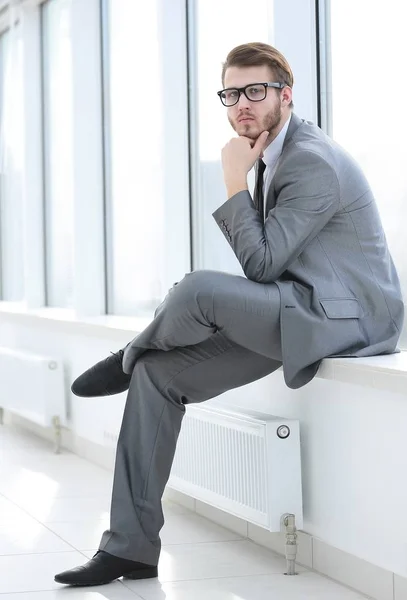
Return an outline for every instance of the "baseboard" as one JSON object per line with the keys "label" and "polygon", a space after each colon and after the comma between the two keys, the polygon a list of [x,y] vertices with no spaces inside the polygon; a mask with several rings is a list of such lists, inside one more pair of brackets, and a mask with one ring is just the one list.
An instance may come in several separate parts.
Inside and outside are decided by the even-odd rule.
{"label": "baseboard", "polygon": [[406,599],[407,597],[407,578],[395,574],[394,579],[394,600],[399,600]]}
{"label": "baseboard", "polygon": [[[67,450],[99,466],[108,470],[113,471],[116,451],[114,447],[105,447],[101,445],[74,434],[72,431],[65,428],[61,428],[61,451]],[[8,424],[31,432],[39,437],[48,441],[54,444],[54,433],[52,428],[46,428],[30,421],[18,415],[13,414],[8,411],[4,411],[4,424]]]}
{"label": "baseboard", "polygon": [[[297,564],[307,567],[375,600],[407,600],[407,578],[391,572],[327,544],[323,541],[299,530]],[[272,533],[182,493],[167,487],[163,497],[181,505],[251,540],[260,545],[268,548],[279,554],[284,555],[285,536],[281,533]],[[62,448],[72,452],[93,463],[112,471],[115,457],[115,448],[107,448],[76,435],[62,428],[61,443]],[[44,439],[53,442],[53,431],[37,425],[23,418],[4,411],[4,423],[23,428],[30,431]]]}

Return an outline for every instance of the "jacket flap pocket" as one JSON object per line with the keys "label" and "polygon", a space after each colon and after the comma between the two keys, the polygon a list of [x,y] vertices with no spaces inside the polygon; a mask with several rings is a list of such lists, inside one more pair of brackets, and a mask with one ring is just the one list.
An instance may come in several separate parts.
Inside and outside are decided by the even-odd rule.
{"label": "jacket flap pocket", "polygon": [[319,300],[328,318],[333,319],[360,318],[362,313],[361,308],[359,301],[355,298],[328,299]]}

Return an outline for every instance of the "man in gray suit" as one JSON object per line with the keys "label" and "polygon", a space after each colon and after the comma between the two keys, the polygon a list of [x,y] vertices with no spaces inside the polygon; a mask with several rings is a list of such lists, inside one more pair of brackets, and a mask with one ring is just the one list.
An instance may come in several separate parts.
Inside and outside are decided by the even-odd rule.
{"label": "man in gray suit", "polygon": [[[268,375],[282,365],[286,384],[295,390],[312,380],[323,358],[338,356],[356,357],[395,352],[403,322],[403,306],[398,277],[390,255],[373,195],[361,170],[349,155],[314,125],[297,117],[292,111],[293,74],[286,60],[277,50],[263,43],[241,45],[229,53],[222,72],[223,89],[218,93],[238,137],[231,140],[221,153],[228,200],[212,214],[243,268],[246,277],[205,270],[190,273],[170,290],[150,325],[123,350],[94,366],[73,383],[73,392],[82,396],[95,396],[129,390],[117,450],[112,501],[110,529],[103,534],[98,553],[86,565],[55,576],[57,582],[79,585],[102,584],[121,576],[137,579],[156,576],[160,549],[159,532],[164,522],[160,500],[168,479],[186,404],[200,402]],[[247,173],[256,165],[256,191],[252,200],[247,184]]]}

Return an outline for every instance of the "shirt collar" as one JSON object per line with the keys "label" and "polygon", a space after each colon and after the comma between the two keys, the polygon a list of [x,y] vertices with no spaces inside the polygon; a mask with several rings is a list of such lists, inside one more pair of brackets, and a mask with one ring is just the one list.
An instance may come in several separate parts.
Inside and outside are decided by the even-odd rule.
{"label": "shirt collar", "polygon": [[291,120],[291,114],[286,123],[280,132],[277,136],[269,145],[264,151],[263,160],[267,167],[272,167],[277,161],[282,152],[283,147],[288,128]]}

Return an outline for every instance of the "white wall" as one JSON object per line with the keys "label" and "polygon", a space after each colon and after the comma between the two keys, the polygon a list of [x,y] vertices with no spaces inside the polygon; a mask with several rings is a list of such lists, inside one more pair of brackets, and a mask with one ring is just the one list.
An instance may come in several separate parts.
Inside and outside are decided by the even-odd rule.
{"label": "white wall", "polygon": [[[406,508],[407,504],[407,400],[405,395],[390,394],[363,387],[317,379],[300,390],[289,390],[284,384],[282,374],[278,372],[249,386],[228,392],[214,401],[243,407],[249,406],[258,410],[281,416],[299,418],[301,426],[304,506],[304,531],[331,545],[403,576],[407,576]],[[62,357],[67,367],[67,391],[71,381],[92,364],[124,345],[132,336],[132,332],[94,328],[78,323],[32,318],[25,316],[10,316],[0,313],[0,333],[1,345]],[[74,397],[69,391],[69,425],[74,434],[98,444],[112,447],[112,440],[106,437],[105,432],[118,433],[126,394],[103,398],[87,399]]]}
{"label": "white wall", "polygon": [[242,406],[248,406],[280,416],[298,418],[300,422],[301,438],[304,515],[304,531],[335,547],[403,576],[407,576],[407,518],[406,514],[407,500],[407,397],[370,388],[318,379],[298,391],[286,388],[281,373],[277,373],[248,386],[224,394],[222,402]]}
{"label": "white wall", "polygon": [[33,319],[27,324],[28,317],[13,317],[9,320],[2,317],[0,321],[0,338],[2,347],[9,347],[45,355],[50,355],[63,361],[66,371],[66,383],[68,426],[73,434],[97,444],[105,445],[108,441],[104,436],[105,430],[116,435],[119,429],[125,400],[125,394],[102,398],[79,398],[70,393],[70,385],[77,376],[96,362],[108,356],[110,351],[114,352],[125,345],[126,341],[132,337],[132,332],[124,333],[113,331],[101,335],[101,329],[97,328],[96,335],[89,335],[89,328],[67,322],[60,322],[53,319]]}

